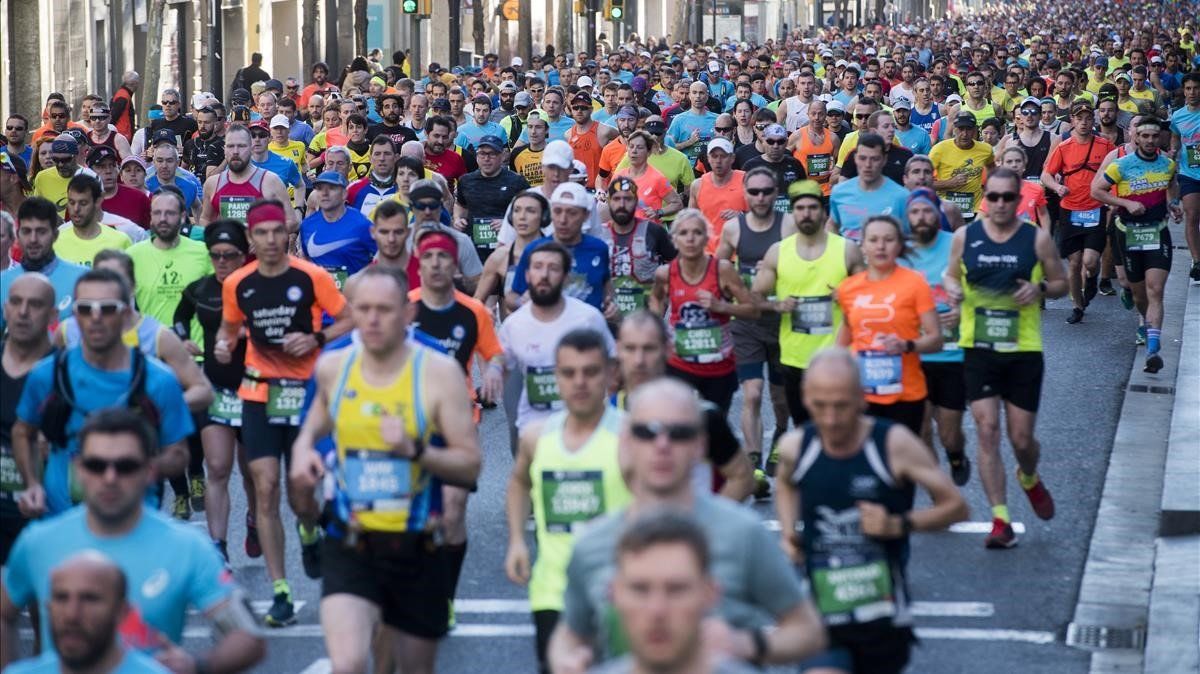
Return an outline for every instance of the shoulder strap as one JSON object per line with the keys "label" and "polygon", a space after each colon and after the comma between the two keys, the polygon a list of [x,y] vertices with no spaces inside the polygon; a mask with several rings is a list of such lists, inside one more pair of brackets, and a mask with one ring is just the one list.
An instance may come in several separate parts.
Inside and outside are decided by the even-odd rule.
{"label": "shoulder strap", "polygon": [[329,413],[331,418],[337,417],[341,396],[351,371],[352,365],[358,354],[358,346],[350,346],[346,351],[346,356],[341,368],[332,394],[330,398],[330,406]]}
{"label": "shoulder strap", "polygon": [[868,463],[879,479],[889,486],[895,487],[895,479],[891,472],[886,459],[887,435],[893,423],[889,420],[875,417],[872,430],[863,447],[863,451]]}
{"label": "shoulder strap", "polygon": [[808,471],[820,456],[822,452],[822,446],[814,425],[810,422],[804,425],[799,448],[799,456],[796,467],[790,478],[792,484],[799,484],[803,479]]}
{"label": "shoulder strap", "polygon": [[73,387],[70,380],[69,371],[67,367],[67,348],[63,348],[55,352],[54,361],[54,390],[55,394],[58,398],[72,407],[74,407]]}

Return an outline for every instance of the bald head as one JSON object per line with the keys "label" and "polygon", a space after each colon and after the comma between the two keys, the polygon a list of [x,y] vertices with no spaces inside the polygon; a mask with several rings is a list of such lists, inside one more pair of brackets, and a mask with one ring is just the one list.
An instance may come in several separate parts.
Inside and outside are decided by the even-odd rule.
{"label": "bald head", "polygon": [[61,562],[51,570],[50,578],[52,593],[55,587],[66,583],[74,578],[84,578],[96,581],[102,586],[111,590],[113,596],[124,598],[127,590],[127,579],[121,568],[111,558],[98,551],[89,549],[78,553]]}
{"label": "bald head", "polygon": [[49,326],[58,314],[53,286],[47,277],[37,272],[26,272],[16,277],[11,283],[3,308],[3,313],[8,332],[8,337],[13,343],[31,348],[46,341]]}
{"label": "bald head", "polygon": [[413,157],[423,162],[425,158],[425,152],[424,145],[421,141],[415,140],[411,140],[406,142],[402,145],[400,153],[402,157]]}
{"label": "bald head", "polygon": [[637,388],[629,397],[628,409],[633,410],[645,410],[648,418],[654,418],[656,410],[665,409],[678,410],[677,414],[686,415],[687,420],[699,423],[702,419],[702,411],[699,398],[694,389],[677,379],[666,377],[662,377],[650,381]]}
{"label": "bald head", "polygon": [[125,617],[128,606],[126,598],[127,586],[126,576],[117,564],[96,550],[86,550],[66,559],[51,570],[49,600],[47,604],[51,638],[66,669],[73,671],[95,671],[104,663],[119,655],[118,626]]}
{"label": "bald head", "polygon": [[861,386],[859,367],[854,355],[847,349],[840,347],[830,347],[817,352],[811,359],[805,373],[805,382],[815,380],[824,385],[840,385],[860,390]]}
{"label": "bald head", "polygon": [[55,302],[55,290],[49,278],[40,272],[24,272],[15,278],[10,284],[10,293],[18,292],[41,299],[51,304]]}

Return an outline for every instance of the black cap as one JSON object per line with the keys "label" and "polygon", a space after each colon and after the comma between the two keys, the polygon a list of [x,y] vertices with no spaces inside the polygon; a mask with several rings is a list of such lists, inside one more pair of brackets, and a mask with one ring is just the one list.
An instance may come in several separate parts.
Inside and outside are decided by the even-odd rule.
{"label": "black cap", "polygon": [[169,143],[173,145],[177,145],[176,136],[172,130],[168,128],[161,128],[155,132],[151,141],[151,147],[155,146],[161,143]]}
{"label": "black cap", "polygon": [[444,98],[439,98],[432,101],[430,108],[434,110],[445,111],[450,111],[450,104],[448,99]]}
{"label": "black cap", "polygon": [[978,128],[978,121],[972,112],[964,110],[959,112],[954,119],[954,126],[957,128],[964,128],[968,127],[973,128]]}
{"label": "black cap", "polygon": [[75,139],[78,144],[82,146],[91,146],[92,144],[91,140],[85,132],[77,128],[68,128],[61,133],[64,135],[68,135]]}
{"label": "black cap", "polygon": [[117,152],[112,148],[106,145],[101,145],[92,149],[89,153],[86,160],[89,167],[97,164],[103,161],[111,159],[115,162],[119,162],[120,158]]}
{"label": "black cap", "polygon": [[211,248],[215,245],[221,243],[231,244],[243,253],[248,253],[249,245],[245,227],[236,221],[218,221],[204,228],[204,241],[207,248]]}
{"label": "black cap", "polygon": [[577,104],[587,104],[590,108],[593,99],[586,93],[581,90],[572,96],[570,102],[572,105]]}
{"label": "black cap", "polygon": [[233,89],[231,97],[231,103],[236,104],[243,103],[247,103],[252,99],[250,91],[244,88]]}
{"label": "black cap", "polygon": [[284,88],[282,82],[277,79],[270,79],[265,82],[265,87],[268,91],[273,89],[282,92]]}

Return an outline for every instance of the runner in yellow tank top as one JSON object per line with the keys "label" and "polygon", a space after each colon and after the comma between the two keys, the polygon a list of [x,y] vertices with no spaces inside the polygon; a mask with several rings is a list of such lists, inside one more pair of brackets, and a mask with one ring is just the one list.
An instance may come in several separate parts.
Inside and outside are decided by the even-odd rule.
{"label": "runner in yellow tank top", "polygon": [[320,610],[330,662],[335,671],[356,671],[366,661],[375,629],[382,621],[389,629],[382,634],[402,633],[407,645],[406,658],[422,671],[433,671],[438,640],[448,632],[450,599],[445,578],[449,560],[440,539],[436,498],[439,480],[470,488],[478,477],[482,461],[460,365],[452,358],[406,342],[408,306],[406,277],[398,270],[370,265],[356,277],[352,294],[354,323],[361,345],[323,356],[316,366],[317,391],[293,448],[288,485],[297,492],[315,489],[325,475],[325,461],[315,448],[316,441],[333,432],[338,445],[330,523],[321,550],[323,593]]}
{"label": "runner in yellow tank top", "polygon": [[[613,369],[604,338],[594,330],[580,329],[564,334],[556,349],[556,379],[567,408],[523,429],[505,501],[510,540],[504,566],[510,581],[529,587],[530,606],[534,620],[539,661],[545,668],[545,646],[562,610],[567,581],[566,572],[574,540],[580,526],[598,516],[626,507],[631,498],[618,461],[618,440],[624,413],[608,404],[607,395]],[[532,508],[535,521],[538,558],[530,569],[530,553],[525,541],[525,524]]]}

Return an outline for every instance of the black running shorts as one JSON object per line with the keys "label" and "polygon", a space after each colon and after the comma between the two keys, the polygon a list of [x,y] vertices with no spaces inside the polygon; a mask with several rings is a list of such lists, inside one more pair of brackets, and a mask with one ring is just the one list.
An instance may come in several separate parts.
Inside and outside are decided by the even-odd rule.
{"label": "black running shorts", "polygon": [[964,350],[964,378],[967,399],[972,402],[992,397],[998,397],[1024,410],[1037,413],[1044,372],[1044,361],[1042,352],[999,353],[984,349],[969,348]]}

